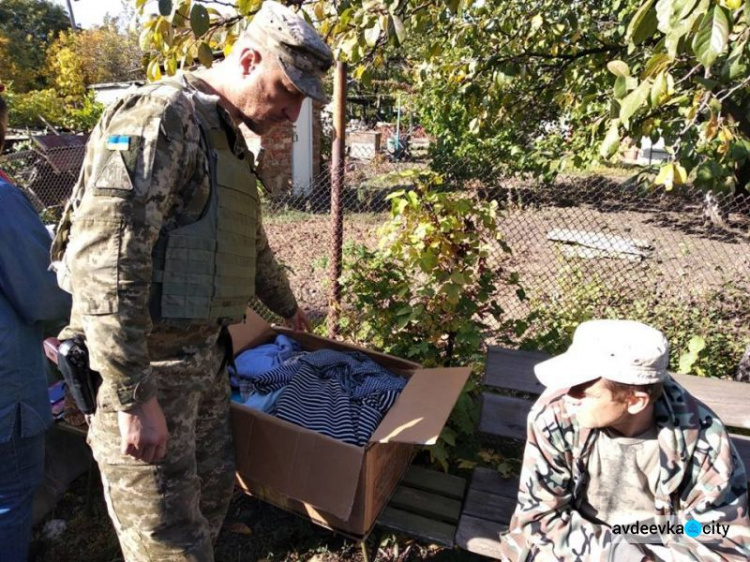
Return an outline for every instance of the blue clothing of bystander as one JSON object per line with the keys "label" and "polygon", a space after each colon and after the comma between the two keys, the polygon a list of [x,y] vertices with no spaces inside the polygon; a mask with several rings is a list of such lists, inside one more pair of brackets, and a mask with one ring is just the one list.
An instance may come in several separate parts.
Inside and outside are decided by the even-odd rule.
{"label": "blue clothing of bystander", "polygon": [[0,473],[0,544],[2,548],[0,555],[0,562],[22,562],[27,559],[31,533],[34,492],[44,477],[45,433],[40,433],[30,437],[20,437],[20,424],[15,424],[14,434],[10,440],[0,444],[0,457],[3,463],[3,469]]}
{"label": "blue clothing of bystander", "polygon": [[[33,493],[43,473],[44,432],[52,421],[47,388],[46,368],[42,347],[43,321],[63,319],[69,314],[71,297],[58,288],[55,274],[49,270],[50,236],[31,204],[17,188],[0,179],[0,388],[0,455],[5,465],[0,485],[0,544],[4,550],[10,543],[17,546],[18,556],[3,559],[24,561],[28,545],[28,531],[19,532],[19,524],[30,528]],[[5,464],[12,452],[15,468]]]}

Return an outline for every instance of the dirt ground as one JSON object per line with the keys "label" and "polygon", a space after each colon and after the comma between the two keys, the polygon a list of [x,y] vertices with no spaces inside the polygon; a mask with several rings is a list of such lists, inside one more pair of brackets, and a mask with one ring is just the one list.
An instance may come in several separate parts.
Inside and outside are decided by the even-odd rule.
{"label": "dirt ground", "polygon": [[[237,491],[232,501],[215,549],[215,562],[273,562],[277,561],[360,562],[363,558],[360,545],[348,539]],[[86,504],[88,480],[86,474],[77,479],[49,516],[34,529],[29,562],[121,562],[122,557],[114,530],[107,515],[100,482],[94,477],[90,505]],[[468,553],[419,543],[407,537],[376,530],[367,543],[371,554],[377,549],[377,561],[382,562],[406,562],[423,561],[446,562],[479,562],[482,558]],[[49,521],[64,521],[64,531],[56,538],[45,538],[45,525],[50,526]]]}
{"label": "dirt ground", "polygon": [[[496,254],[512,270],[518,272],[528,296],[541,298],[558,292],[561,272],[574,269],[588,276],[595,275],[618,291],[642,292],[647,289],[680,297],[717,289],[728,280],[745,284],[750,266],[750,200],[738,202],[728,215],[729,231],[710,226],[703,221],[701,193],[667,194],[663,192],[634,192],[618,178],[592,177],[561,182],[544,190],[513,186],[488,195],[497,199],[503,209],[500,228],[513,253],[509,259],[498,248]],[[270,244],[280,258],[290,269],[290,280],[300,302],[315,318],[324,316],[328,305],[329,281],[328,264],[331,236],[330,217],[326,214],[301,213],[291,215],[275,214],[265,222]],[[557,229],[620,237],[642,245],[642,256],[610,251],[596,258],[576,258],[565,255],[573,246],[548,239],[550,232]],[[388,213],[345,213],[343,236],[344,244],[363,243],[374,248],[377,244],[377,228],[388,219]],[[529,310],[511,294],[500,293],[500,302],[511,316],[521,318]]]}

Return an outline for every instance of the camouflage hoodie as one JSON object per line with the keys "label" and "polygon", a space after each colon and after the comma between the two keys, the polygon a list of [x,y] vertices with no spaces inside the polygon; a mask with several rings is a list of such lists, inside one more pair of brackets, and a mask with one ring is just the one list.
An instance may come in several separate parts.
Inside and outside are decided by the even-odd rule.
{"label": "camouflage hoodie", "polygon": [[[721,534],[703,535],[693,539],[686,534],[663,534],[661,538],[675,560],[718,561],[750,561],[750,524],[748,520],[747,479],[745,469],[722,423],[716,415],[670,378],[664,383],[664,392],[654,405],[660,450],[660,474],[654,508],[654,524],[675,526],[693,518],[701,524],[730,524],[725,538]],[[599,431],[580,427],[568,411],[561,392],[543,394],[529,413],[527,427],[528,435],[521,475],[517,506],[508,530],[502,537],[502,553],[506,560],[525,560],[528,553],[535,560],[594,561],[622,558],[614,553],[618,537],[609,527],[586,520],[577,510],[581,502],[588,458]],[[643,547],[624,545],[631,549]]]}

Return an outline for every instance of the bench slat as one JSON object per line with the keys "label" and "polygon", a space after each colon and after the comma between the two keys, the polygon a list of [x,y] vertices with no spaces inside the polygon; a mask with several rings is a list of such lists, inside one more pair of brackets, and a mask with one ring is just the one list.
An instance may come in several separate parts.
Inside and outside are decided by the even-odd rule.
{"label": "bench slat", "polygon": [[515,498],[517,497],[519,482],[519,478],[516,474],[510,478],[503,478],[499,472],[489,469],[481,467],[477,467],[472,474],[470,489],[481,492],[492,493],[498,495]]}
{"label": "bench slat", "polygon": [[533,403],[524,399],[487,393],[482,394],[482,408],[479,427],[480,431],[489,434],[521,440],[526,440],[526,420]]}
{"label": "bench slat", "polygon": [[457,529],[456,525],[434,520],[426,517],[398,509],[389,505],[383,512],[378,522],[382,526],[430,541],[434,543],[446,546],[453,547],[455,534]]}
{"label": "bench slat", "polygon": [[536,378],[533,372],[534,365],[548,359],[549,355],[541,352],[514,350],[496,346],[491,346],[488,350],[483,383],[487,386],[502,389],[515,390],[540,395],[545,388]]}
{"label": "bench slat", "polygon": [[464,514],[461,518],[456,535],[456,544],[460,547],[470,552],[493,558],[500,559],[500,549],[499,532],[506,530],[506,526],[499,527],[497,522],[489,521]]}
{"label": "bench slat", "polygon": [[451,498],[459,500],[463,499],[466,486],[466,480],[460,477],[433,470],[418,466],[412,465],[402,481],[402,485],[439,494]]}
{"label": "bench slat", "polygon": [[495,522],[497,528],[502,522],[505,526],[509,523],[517,502],[515,495],[512,497],[502,496],[480,491],[470,488],[467,493],[463,514]]}
{"label": "bench slat", "polygon": [[[725,425],[750,429],[750,410],[747,406],[750,402],[750,384],[733,381],[706,378],[689,375],[671,374],[676,381],[715,412]],[[495,388],[521,391],[539,395],[545,389],[537,380],[533,372],[534,365],[546,359],[549,355],[539,352],[521,351],[493,346],[488,349],[484,384]]]}
{"label": "bench slat", "polygon": [[390,501],[389,506],[406,511],[431,518],[455,524],[457,523],[460,515],[462,502],[460,500],[449,498],[432,493],[423,490],[419,490],[402,485],[398,487]]}
{"label": "bench slat", "polygon": [[672,374],[673,378],[693,395],[715,412],[726,426],[738,427],[750,429],[750,384],[733,381],[713,379],[688,375]]}

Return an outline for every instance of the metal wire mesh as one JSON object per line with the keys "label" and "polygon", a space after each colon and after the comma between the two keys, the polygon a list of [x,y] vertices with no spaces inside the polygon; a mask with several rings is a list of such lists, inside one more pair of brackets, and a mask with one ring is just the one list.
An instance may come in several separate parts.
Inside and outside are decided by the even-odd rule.
{"label": "metal wire mesh", "polygon": [[48,223],[56,222],[63,206],[72,193],[72,189],[79,175],[85,152],[85,146],[71,146],[44,150],[32,148],[5,155],[0,160],[0,166],[26,194],[34,207]]}
{"label": "metal wire mesh", "polygon": [[[497,200],[504,214],[499,226],[513,253],[510,259],[497,247],[496,257],[518,272],[529,298],[519,302],[513,291],[496,295],[509,316],[524,319],[535,303],[554,301],[558,307],[572,304],[561,296],[595,279],[601,295],[641,295],[647,292],[687,301],[732,284],[747,291],[750,266],[750,197],[727,194],[707,199],[705,192],[687,185],[675,190],[643,189],[626,178],[590,176],[560,178],[553,186],[492,177],[455,185],[454,189],[476,189],[484,198]],[[330,285],[328,269],[332,240],[330,162],[324,162],[312,185],[263,196],[265,226],[272,248],[287,268],[297,299],[314,319],[322,320],[328,312]],[[347,147],[343,195],[343,253],[354,244],[377,245],[377,227],[388,219],[387,194],[412,185],[398,173],[407,169],[429,168],[425,140],[420,149],[394,158],[384,147],[352,142]],[[77,178],[85,147],[67,147],[48,151],[28,150],[4,156],[0,164],[27,194],[46,221],[54,223]],[[748,338],[746,325],[726,326],[741,338]],[[276,320],[268,311],[258,307],[267,318]]]}

